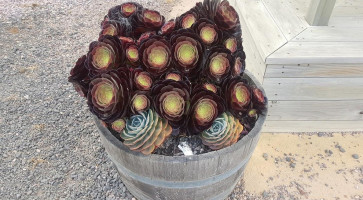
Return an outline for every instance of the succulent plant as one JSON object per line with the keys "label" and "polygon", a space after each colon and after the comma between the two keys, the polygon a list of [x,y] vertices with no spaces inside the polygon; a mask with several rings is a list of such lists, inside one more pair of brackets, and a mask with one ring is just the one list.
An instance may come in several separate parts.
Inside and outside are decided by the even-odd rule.
{"label": "succulent plant", "polygon": [[157,32],[162,26],[165,22],[165,18],[158,12],[153,10],[145,9],[138,9],[132,16],[130,21],[133,28],[133,32],[135,37],[138,37],[143,33],[150,31],[155,31]]}
{"label": "succulent plant", "polygon": [[131,86],[129,81],[130,79],[128,72],[122,68],[122,69],[110,71],[99,75],[92,80],[89,85],[89,89],[87,97],[88,99],[88,104],[91,112],[95,114],[99,118],[107,123],[111,123],[116,120],[125,116],[129,105],[130,97],[130,92]]}
{"label": "succulent plant", "polygon": [[208,129],[202,132],[200,136],[201,136],[202,142],[209,147],[214,150],[217,150],[222,148],[227,147],[237,142],[244,128],[244,126],[240,123],[238,119],[234,117],[231,113],[227,112],[222,113],[219,117],[215,119],[211,127]]}
{"label": "succulent plant", "polygon": [[124,138],[124,145],[128,146],[131,150],[140,152],[146,155],[150,154],[163,143],[166,138],[171,134],[172,130],[171,126],[168,124],[168,120],[160,117],[156,112],[151,109],[136,115],[131,116],[130,118],[126,120],[126,126],[123,130],[120,135],[123,140]]}
{"label": "succulent plant", "polygon": [[70,76],[68,77],[68,81],[72,83],[74,87],[74,89],[78,92],[80,96],[85,97],[87,96],[89,85],[90,79],[88,75],[89,71],[88,70],[85,66],[86,56],[84,55],[78,59],[75,66],[74,67],[70,72]]}
{"label": "succulent plant", "polygon": [[131,113],[134,114],[143,112],[149,109],[151,105],[150,96],[149,97],[149,92],[145,91],[136,91],[131,99],[130,105]]}
{"label": "succulent plant", "polygon": [[199,36],[203,42],[205,46],[212,46],[218,44],[219,42],[222,38],[222,33],[216,24],[211,20],[204,18],[203,18],[199,20],[192,26],[192,28]]}
{"label": "succulent plant", "polygon": [[170,68],[171,59],[171,55],[170,46],[169,42],[160,36],[153,36],[148,39],[144,41],[139,49],[139,55],[142,56],[142,61],[144,69],[149,72],[152,76],[160,76]]}
{"label": "succulent plant", "polygon": [[153,101],[154,107],[157,113],[163,118],[167,119],[170,125],[174,128],[178,128],[184,125],[186,117],[188,113],[190,100],[190,87],[187,82],[181,80],[177,81],[173,80],[163,80],[155,83],[151,91],[151,96],[153,96]]}
{"label": "succulent plant", "polygon": [[237,12],[235,10],[232,6],[230,6],[228,1],[227,0],[223,0],[218,6],[215,17],[214,18],[215,23],[222,29],[228,31],[238,31],[240,24]]}
{"label": "succulent plant", "polygon": [[240,119],[244,114],[250,107],[251,100],[252,96],[250,88],[247,81],[240,76],[235,76],[237,77],[230,78],[225,80],[222,85],[223,91],[226,98],[227,106],[230,112],[236,117]]}
{"label": "succulent plant", "polygon": [[136,90],[143,90],[145,91],[150,90],[153,84],[153,80],[150,74],[150,73],[147,72],[140,68],[136,68],[138,69],[133,70],[132,74],[133,78],[133,83],[135,91]]}
{"label": "succulent plant", "polygon": [[122,142],[131,149],[146,154],[152,153],[172,132],[174,137],[182,136],[199,135],[204,144],[215,150],[234,144],[239,139],[241,134],[247,134],[254,126],[259,116],[263,115],[266,108],[267,99],[261,90],[244,79],[245,61],[246,57],[242,44],[242,35],[240,23],[237,13],[227,0],[204,0],[180,16],[165,23],[165,18],[159,12],[145,8],[135,2],[127,2],[110,9],[101,24],[101,30],[98,40],[91,43],[87,55],[80,57],[72,70],[68,79],[80,95],[86,97],[90,111],[99,118],[104,126],[120,134]]}
{"label": "succulent plant", "polygon": [[189,135],[193,135],[198,134],[207,129],[211,126],[213,122],[219,115],[225,111],[225,104],[223,98],[217,94],[201,87],[198,87],[192,90],[191,105],[188,118],[189,117],[187,124],[187,131]]}
{"label": "succulent plant", "polygon": [[230,51],[227,48],[217,46],[209,50],[211,51],[207,57],[207,60],[204,69],[204,74],[212,83],[219,84],[225,79],[229,77],[231,73],[231,69],[233,65],[233,58]]}
{"label": "succulent plant", "polygon": [[175,67],[181,72],[187,76],[187,77],[192,78],[198,75],[197,73],[200,71],[203,63],[204,46],[199,36],[194,33],[187,30],[181,30],[179,31],[173,32],[171,39],[171,44],[173,44],[172,49],[172,56],[174,63]]}
{"label": "succulent plant", "polygon": [[125,57],[123,49],[120,40],[115,36],[104,35],[97,41],[91,43],[89,47],[89,51],[87,55],[86,67],[88,68],[90,76],[95,76],[101,73],[116,69],[124,65]]}

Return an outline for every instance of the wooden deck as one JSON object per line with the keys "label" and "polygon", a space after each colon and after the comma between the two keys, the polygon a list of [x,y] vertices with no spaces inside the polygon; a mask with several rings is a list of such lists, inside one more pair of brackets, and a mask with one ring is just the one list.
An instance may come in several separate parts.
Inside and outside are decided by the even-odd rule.
{"label": "wooden deck", "polygon": [[262,81],[269,99],[270,109],[264,130],[275,132],[305,132],[328,131],[363,131],[363,0],[337,0],[328,26],[310,26],[305,19],[305,15],[309,6],[309,1],[303,0],[231,0],[231,4],[235,6],[239,12],[242,28],[244,45],[247,57],[247,69],[253,73]]}

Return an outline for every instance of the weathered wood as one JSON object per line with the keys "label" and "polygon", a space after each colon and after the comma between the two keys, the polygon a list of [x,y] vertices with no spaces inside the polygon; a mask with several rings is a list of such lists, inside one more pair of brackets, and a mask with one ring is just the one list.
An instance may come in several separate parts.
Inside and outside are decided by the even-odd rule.
{"label": "weathered wood", "polygon": [[264,74],[265,73],[266,65],[264,61],[265,58],[262,58],[258,50],[251,34],[249,28],[246,23],[240,12],[239,8],[235,5],[235,1],[231,1],[231,5],[235,7],[236,10],[239,14],[241,26],[243,27],[242,32],[243,45],[245,53],[246,53],[246,69],[249,71],[256,77],[258,81],[262,83]]}
{"label": "weathered wood", "polygon": [[363,100],[363,79],[361,78],[264,78],[264,87],[266,91],[267,97],[271,100],[296,100],[298,101],[305,100]]}
{"label": "weathered wood", "polygon": [[363,123],[355,121],[269,121],[267,120],[264,125],[262,132],[289,132],[287,133],[296,132],[346,132],[359,131],[363,131]]}
{"label": "weathered wood", "polygon": [[[101,140],[109,156],[116,166],[123,181],[132,194],[139,199],[150,199],[154,200],[161,199],[175,200],[206,199],[212,199],[221,200],[227,197],[239,180],[243,173],[245,167],[251,156],[259,138],[261,128],[266,116],[260,116],[255,126],[250,132],[234,145],[220,150],[198,155],[186,156],[172,156],[150,155],[146,156],[130,150],[114,137],[108,129],[101,125],[100,121],[96,118],[96,124],[100,131]],[[261,85],[252,77],[252,81],[261,89]],[[243,76],[248,79],[252,75],[248,72]]]}
{"label": "weathered wood", "polygon": [[348,29],[345,27],[319,27],[313,26],[308,28],[298,35],[293,39],[290,41],[301,42],[356,42],[363,42],[363,24],[362,27],[353,27]]}
{"label": "weathered wood", "polygon": [[345,27],[349,28],[354,27],[362,27],[363,21],[363,17],[356,16],[352,16],[350,17],[332,17],[330,21],[329,22],[329,26],[341,27]]}
{"label": "weathered wood", "polygon": [[363,63],[363,42],[289,42],[271,55],[266,59],[266,64],[292,64],[315,63]]}
{"label": "weathered wood", "polygon": [[351,6],[355,7],[359,6],[363,6],[362,0],[337,0],[336,2],[336,6]]}
{"label": "weathered wood", "polygon": [[328,77],[335,78],[339,77],[343,78],[356,77],[363,77],[363,63],[361,64],[316,64],[294,65],[268,65],[266,69],[265,78],[302,78],[323,77]]}
{"label": "weathered wood", "polygon": [[363,15],[363,3],[362,1],[360,6],[335,6],[334,11],[333,9],[332,17],[342,17],[353,16],[357,17],[358,16],[362,17]]}
{"label": "weathered wood", "polygon": [[314,0],[310,2],[310,3],[306,17],[307,22],[311,25],[314,26],[324,26],[328,25],[329,20],[333,10],[336,0]]}
{"label": "weathered wood", "polygon": [[287,1],[283,0],[286,4],[290,6],[296,13],[297,16],[301,19],[306,22],[305,17],[306,14],[309,7],[310,1],[312,0],[291,0]]}
{"label": "weathered wood", "polygon": [[263,60],[264,59],[273,52],[287,42],[287,41],[283,34],[272,18],[267,9],[264,5],[261,0],[238,0],[234,7],[241,11],[237,13],[245,20],[246,24],[243,28],[248,27],[254,42]]}
{"label": "weathered wood", "polygon": [[268,10],[275,22],[282,32],[287,40],[291,40],[293,38],[305,29],[308,25],[305,20],[303,21],[297,16],[295,11],[284,1],[280,0],[264,0],[262,1]]}
{"label": "weathered wood", "polygon": [[348,100],[344,101],[270,101],[269,106],[269,113],[266,120],[311,120],[309,121],[317,120],[332,120],[343,121],[350,120],[354,121],[355,120],[359,123],[363,123],[363,114],[361,114],[363,111],[363,100]]}

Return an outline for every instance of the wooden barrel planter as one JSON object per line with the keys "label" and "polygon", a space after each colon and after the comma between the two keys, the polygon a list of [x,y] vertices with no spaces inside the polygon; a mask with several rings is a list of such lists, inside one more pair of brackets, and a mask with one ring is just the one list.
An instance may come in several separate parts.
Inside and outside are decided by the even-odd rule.
{"label": "wooden barrel planter", "polygon": [[[229,147],[220,150],[198,155],[186,156],[174,156],[150,155],[146,156],[140,153],[129,150],[123,143],[113,136],[111,132],[101,124],[99,120],[95,120],[100,132],[101,140],[109,156],[117,168],[123,182],[131,193],[139,200],[181,200],[208,199],[223,200],[230,194],[241,177],[246,166],[255,148],[260,136],[260,131],[265,120],[266,112],[264,116],[260,116],[255,126],[248,134],[235,144]],[[245,72],[245,77],[253,82],[263,91],[262,87],[249,72]]]}

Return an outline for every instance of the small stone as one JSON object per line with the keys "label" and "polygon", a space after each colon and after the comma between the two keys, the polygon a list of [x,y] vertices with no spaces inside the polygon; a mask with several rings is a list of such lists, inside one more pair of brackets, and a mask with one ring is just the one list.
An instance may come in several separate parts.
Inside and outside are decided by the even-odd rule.
{"label": "small stone", "polygon": [[318,135],[318,137],[322,137],[324,134],[321,132],[319,132]]}
{"label": "small stone", "polygon": [[290,167],[293,168],[295,168],[296,164],[294,163],[290,163]]}
{"label": "small stone", "polygon": [[267,153],[263,153],[263,157],[266,161],[268,158],[268,154]]}
{"label": "small stone", "polygon": [[363,184],[363,179],[360,179],[360,183]]}
{"label": "small stone", "polygon": [[345,150],[343,147],[341,147],[339,148],[340,152],[343,152],[344,154]]}
{"label": "small stone", "polygon": [[358,154],[354,154],[351,156],[355,159],[359,159],[359,155]]}
{"label": "small stone", "polygon": [[289,161],[290,163],[291,159],[290,157],[286,157],[285,159],[288,163]]}
{"label": "small stone", "polygon": [[264,191],[262,194],[264,198],[267,198],[269,196],[268,193],[269,192]]}

